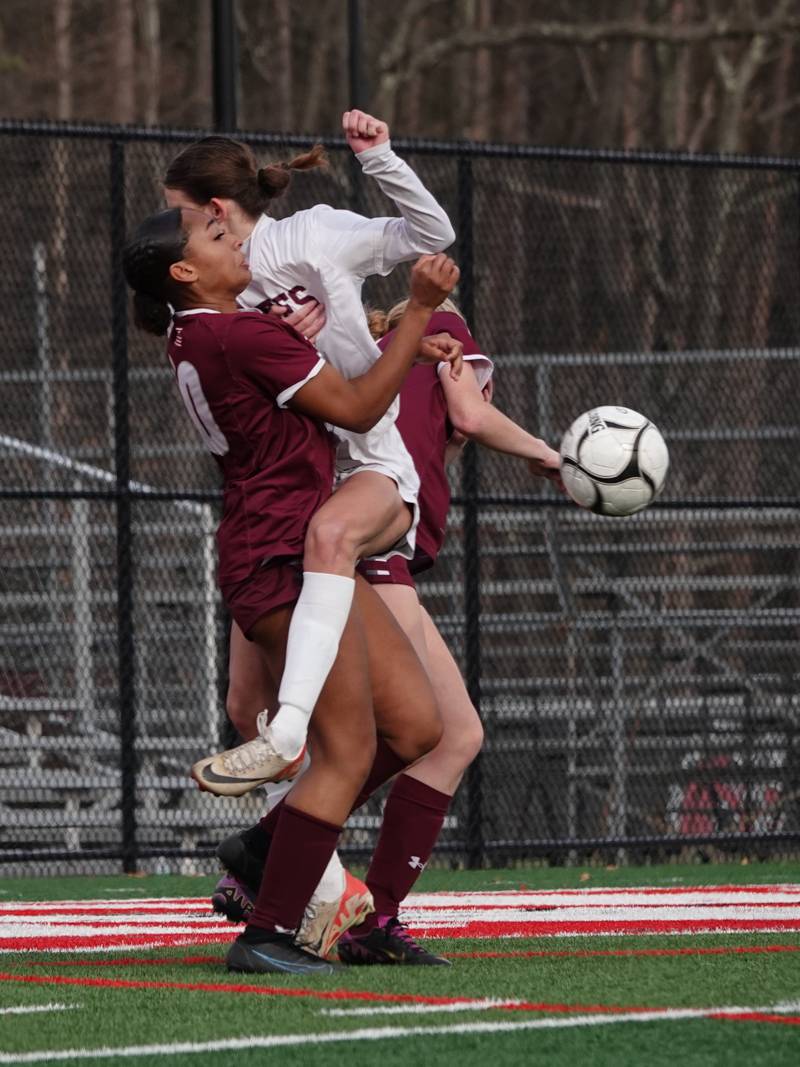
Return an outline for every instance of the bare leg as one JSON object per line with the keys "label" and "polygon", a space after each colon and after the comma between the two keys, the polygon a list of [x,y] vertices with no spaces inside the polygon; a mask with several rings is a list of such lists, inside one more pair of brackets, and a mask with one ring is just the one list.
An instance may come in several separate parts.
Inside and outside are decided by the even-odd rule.
{"label": "bare leg", "polygon": [[256,718],[264,708],[277,708],[277,686],[269,670],[267,659],[262,649],[255,642],[247,640],[238,626],[234,621],[231,626],[229,660],[229,681],[226,702],[226,710],[229,718],[243,740],[248,741],[257,736]]}
{"label": "bare leg", "polygon": [[376,591],[359,575],[356,581],[356,599],[361,609],[368,636],[368,651],[376,728],[378,733],[404,762],[409,764],[431,750],[440,742],[442,731],[441,718],[434,693],[423,667],[410,642]]}
{"label": "bare leg", "polygon": [[304,569],[353,577],[356,562],[362,557],[386,552],[407,533],[411,523],[411,509],[400,497],[395,481],[374,471],[361,471],[347,479],[311,520],[306,537],[304,551]]}
{"label": "bare leg", "polygon": [[407,532],[411,519],[409,508],[401,499],[395,483],[388,477],[369,471],[362,471],[349,478],[312,518],[305,538],[303,588],[293,616],[279,692],[279,707],[275,720],[268,728],[272,745],[281,756],[290,759],[302,748],[319,694],[333,662],[352,597],[355,564],[362,555],[390,547]]}
{"label": "bare leg", "polygon": [[443,734],[439,744],[405,773],[437,790],[450,795],[454,794],[466,769],[479,752],[483,742],[483,728],[478,715],[471,701],[457,664],[427,611],[421,606],[422,618],[428,657],[428,672],[443,720]]}

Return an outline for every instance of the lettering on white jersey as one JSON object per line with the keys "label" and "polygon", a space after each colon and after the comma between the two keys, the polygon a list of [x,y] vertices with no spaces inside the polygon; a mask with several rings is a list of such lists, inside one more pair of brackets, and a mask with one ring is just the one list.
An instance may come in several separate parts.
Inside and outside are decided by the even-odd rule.
{"label": "lettering on white jersey", "polygon": [[202,388],[199,376],[193,364],[184,360],[175,368],[180,393],[189,415],[205,445],[214,455],[223,456],[229,451],[229,444],[214,418]]}
{"label": "lettering on white jersey", "polygon": [[290,312],[305,304],[317,302],[316,298],[309,293],[303,286],[297,285],[286,292],[282,292],[274,296],[269,297],[257,306],[263,312],[269,312],[274,304],[284,308]]}

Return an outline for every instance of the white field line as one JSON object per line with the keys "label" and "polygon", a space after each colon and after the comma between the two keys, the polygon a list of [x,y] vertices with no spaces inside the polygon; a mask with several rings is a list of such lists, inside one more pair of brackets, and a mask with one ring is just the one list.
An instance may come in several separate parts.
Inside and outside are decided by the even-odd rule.
{"label": "white field line", "polygon": [[457,926],[470,922],[520,923],[525,922],[586,922],[619,921],[651,922],[693,920],[739,920],[744,919],[783,920],[800,919],[800,900],[795,908],[762,906],[692,907],[663,905],[644,910],[618,905],[611,907],[590,906],[584,907],[533,909],[508,909],[478,908],[455,911],[427,912],[407,906],[403,908],[403,920],[413,926],[427,928]]}
{"label": "white field line", "polygon": [[[414,893],[407,898],[407,906],[416,909],[471,906],[482,907],[570,906],[576,904],[623,906],[666,904],[671,901],[685,906],[719,904],[748,904],[777,903],[786,898],[788,903],[800,902],[800,884],[723,887],[696,887],[677,890],[673,888],[645,887],[614,889],[608,888],[520,891]],[[105,908],[121,914],[174,911],[192,913],[208,913],[209,905],[208,898],[129,898],[110,900],[51,901],[0,901],[0,912],[14,912],[21,908],[53,913],[86,914]]]}
{"label": "white field line", "polygon": [[438,1005],[434,1004],[405,1004],[370,1008],[364,1007],[348,1009],[321,1009],[320,1014],[325,1016],[344,1017],[402,1014],[448,1013],[470,1011],[482,1011],[515,1006],[524,1003],[517,999],[499,999],[485,998],[462,1003]]}
{"label": "white field line", "polygon": [[800,1008],[799,1002],[793,1006],[743,1007],[710,1007],[702,1009],[672,1009],[603,1015],[597,1014],[518,1021],[494,1021],[423,1027],[402,1027],[392,1026],[331,1033],[313,1034],[256,1035],[213,1041],[114,1047],[45,1050],[21,1053],[0,1053],[0,1064],[16,1064],[70,1060],[90,1060],[229,1051],[257,1048],[268,1048],[424,1037],[508,1033],[531,1030],[597,1026],[631,1022],[658,1022],[702,1018],[712,1015],[736,1015],[746,1013],[772,1013]]}
{"label": "white field line", "polygon": [[76,1004],[68,1005],[60,1003],[50,1003],[42,1005],[35,1005],[17,1006],[0,1008],[0,1015],[17,1015],[39,1013],[46,1013],[58,1011],[73,1010],[82,1006]]}
{"label": "white field line", "polygon": [[[680,905],[657,906],[645,909],[630,908],[625,905],[535,909],[478,907],[455,911],[426,911],[407,906],[402,909],[403,920],[413,927],[428,929],[458,927],[471,922],[494,922],[506,925],[536,922],[555,923],[638,922],[643,923],[692,920],[712,921],[761,920],[791,921],[800,919],[800,900],[795,907],[786,907],[739,905],[726,907],[710,906],[687,907]],[[0,936],[22,937],[43,934],[54,936],[149,933],[154,935],[189,932],[218,932],[228,925],[222,917],[175,918],[167,916],[121,915],[108,919],[96,916],[20,917],[0,916]]]}

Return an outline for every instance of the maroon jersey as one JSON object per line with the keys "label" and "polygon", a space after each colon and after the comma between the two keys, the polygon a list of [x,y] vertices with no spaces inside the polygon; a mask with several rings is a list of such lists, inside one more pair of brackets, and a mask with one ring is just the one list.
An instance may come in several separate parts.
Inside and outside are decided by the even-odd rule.
{"label": "maroon jersey", "polygon": [[[450,502],[450,489],[445,466],[445,449],[454,427],[448,421],[446,400],[439,378],[439,372],[448,373],[447,364],[438,365],[416,364],[410,371],[401,390],[397,427],[414,462],[421,483],[419,497],[420,519],[417,531],[415,557],[411,569],[416,573],[433,564],[442,546]],[[446,333],[462,343],[465,358],[473,363],[480,385],[484,385],[491,374],[492,363],[481,351],[462,318],[453,312],[435,312],[429,321],[425,334]],[[383,351],[394,334],[393,330],[378,342]]]}
{"label": "maroon jersey", "polygon": [[308,520],[331,494],[334,465],[334,442],[322,423],[285,408],[294,393],[325,366],[316,348],[276,317],[255,310],[223,315],[200,310],[177,313],[168,341],[168,352],[184,403],[203,440],[220,465],[224,480],[223,517],[217,532],[220,583],[237,582],[249,576],[268,559],[284,556],[301,556]]}

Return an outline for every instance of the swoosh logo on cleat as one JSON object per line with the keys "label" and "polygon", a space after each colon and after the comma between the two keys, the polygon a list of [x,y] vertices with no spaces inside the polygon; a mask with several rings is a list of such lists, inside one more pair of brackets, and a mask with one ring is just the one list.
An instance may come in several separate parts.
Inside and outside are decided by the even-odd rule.
{"label": "swoosh logo on cleat", "polygon": [[274,958],[250,945],[249,952],[253,955],[260,958],[275,968],[286,972],[299,974],[320,972],[331,973],[333,969],[329,963],[322,966],[313,964],[295,963],[288,961]]}
{"label": "swoosh logo on cleat", "polygon": [[269,780],[262,777],[249,778],[221,775],[214,771],[209,765],[201,769],[199,773],[202,778],[206,781],[222,784],[263,783]]}

